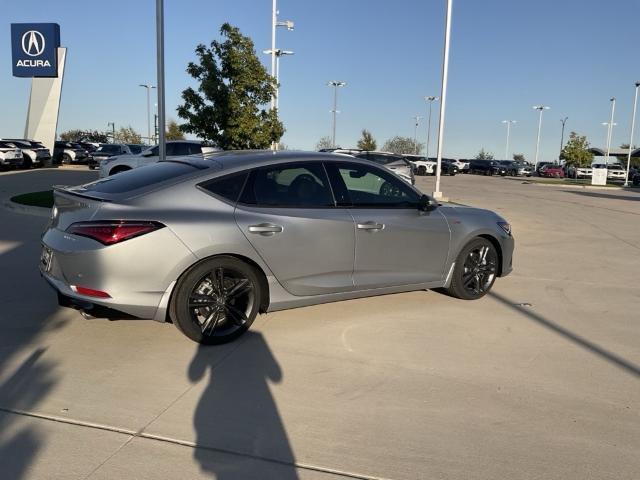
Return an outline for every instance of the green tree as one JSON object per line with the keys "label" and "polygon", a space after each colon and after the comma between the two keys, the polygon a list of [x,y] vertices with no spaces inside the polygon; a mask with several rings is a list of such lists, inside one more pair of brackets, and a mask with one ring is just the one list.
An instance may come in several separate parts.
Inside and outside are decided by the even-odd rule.
{"label": "green tree", "polygon": [[513,160],[519,162],[526,162],[524,154],[514,154],[513,156]]}
{"label": "green tree", "polygon": [[316,146],[316,150],[326,149],[333,148],[333,144],[331,138],[328,136],[324,136],[317,142]]}
{"label": "green tree", "polygon": [[59,136],[61,140],[66,141],[74,142],[81,141],[93,142],[98,143],[108,143],[108,135],[102,132],[96,131],[85,131],[76,129],[72,129],[61,133]]}
{"label": "green tree", "polygon": [[166,136],[166,140],[184,140],[185,136],[177,122],[174,120],[170,120],[167,127]]}
{"label": "green tree", "polygon": [[284,133],[284,128],[275,109],[263,108],[270,100],[276,86],[275,79],[269,75],[257,56],[251,39],[241,34],[239,29],[226,23],[220,29],[222,41],[214,40],[209,47],[202,44],[198,45],[195,51],[198,58],[198,63],[190,62],[186,70],[198,83],[198,89],[188,88],[182,92],[183,104],[178,107],[178,115],[186,121],[181,127],[182,131],[194,134],[201,138],[209,140],[222,149],[266,149],[274,142],[278,142]]}
{"label": "green tree", "polygon": [[114,143],[141,144],[142,143],[142,139],[141,135],[134,130],[131,126],[126,127],[122,127],[115,132]]}
{"label": "green tree", "polygon": [[398,136],[396,136],[386,141],[383,147],[383,151],[399,154],[419,154],[423,151],[424,144],[419,142],[414,143],[413,138]]}
{"label": "green tree", "polygon": [[480,148],[482,149],[478,152],[474,158],[477,160],[494,160],[494,155],[490,152],[484,150],[484,148]]}
{"label": "green tree", "polygon": [[576,132],[571,132],[567,143],[562,150],[560,155],[560,159],[565,161],[567,165],[578,167],[587,167],[591,165],[593,158],[593,154],[589,150],[589,143],[585,136],[578,135]]}
{"label": "green tree", "polygon": [[362,150],[369,151],[375,151],[377,148],[377,143],[370,132],[366,129],[362,129],[362,137],[358,140],[357,144],[357,148]]}

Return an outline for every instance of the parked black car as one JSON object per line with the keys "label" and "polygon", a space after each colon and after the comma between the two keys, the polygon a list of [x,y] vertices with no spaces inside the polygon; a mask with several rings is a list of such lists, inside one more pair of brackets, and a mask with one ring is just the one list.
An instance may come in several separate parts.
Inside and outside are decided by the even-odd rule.
{"label": "parked black car", "polygon": [[130,155],[140,153],[140,151],[134,152],[127,144],[102,144],[98,149],[93,152],[87,162],[89,169],[93,169],[98,168],[101,162],[111,157],[118,155]]}
{"label": "parked black car", "polygon": [[520,165],[516,162],[512,160],[499,160],[498,163],[502,166],[504,166],[507,170],[507,175],[512,176],[517,176]]}
{"label": "parked black car", "polygon": [[459,169],[457,165],[450,159],[447,159],[443,158],[441,162],[441,174],[444,175],[448,175],[453,176],[459,173]]}
{"label": "parked black car", "polygon": [[469,173],[475,174],[490,175],[496,175],[507,176],[507,168],[496,161],[492,160],[471,160],[469,168]]}

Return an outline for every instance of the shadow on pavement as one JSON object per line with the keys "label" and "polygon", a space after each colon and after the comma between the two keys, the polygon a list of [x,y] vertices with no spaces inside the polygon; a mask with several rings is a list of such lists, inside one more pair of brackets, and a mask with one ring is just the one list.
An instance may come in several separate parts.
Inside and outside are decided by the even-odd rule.
{"label": "shadow on pavement", "polygon": [[578,195],[596,198],[601,198],[615,200],[640,201],[640,195],[624,195],[614,194],[595,192],[577,191],[567,190],[563,190],[563,192]]}
{"label": "shadow on pavement", "polygon": [[[295,458],[275,402],[269,387],[270,382],[279,383],[282,379],[282,371],[261,334],[254,332],[247,332],[241,342],[242,353],[231,354],[221,362],[214,352],[216,347],[200,346],[190,364],[188,374],[190,381],[196,382],[208,375],[208,383],[200,399],[194,414],[194,425],[198,445],[193,455],[203,471],[210,472],[216,480],[257,478],[276,478],[280,480],[293,480],[298,478],[295,465]],[[268,465],[269,475],[263,471]],[[231,457],[219,453],[232,453]]]}
{"label": "shadow on pavement", "polygon": [[43,433],[33,426],[33,422],[21,422],[21,416],[14,412],[34,410],[49,393],[57,382],[54,363],[46,359],[47,347],[39,345],[43,331],[61,327],[64,322],[51,320],[57,309],[55,296],[39,275],[38,264],[40,249],[39,237],[44,225],[42,218],[12,214],[0,209],[0,283],[0,477],[15,480],[27,478],[29,469],[46,441]]}
{"label": "shadow on pavement", "polygon": [[575,344],[585,349],[618,367],[636,377],[640,377],[640,366],[633,363],[576,334],[546,318],[519,305],[507,298],[493,291],[488,294],[504,305],[522,315],[556,333]]}

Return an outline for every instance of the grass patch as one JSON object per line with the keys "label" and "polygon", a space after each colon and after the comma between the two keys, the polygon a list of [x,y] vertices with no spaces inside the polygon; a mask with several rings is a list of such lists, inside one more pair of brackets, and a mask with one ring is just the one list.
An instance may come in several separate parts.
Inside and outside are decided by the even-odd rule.
{"label": "grass patch", "polygon": [[44,191],[32,192],[15,196],[10,199],[14,202],[25,205],[46,208],[52,208],[54,202],[53,193],[52,189]]}

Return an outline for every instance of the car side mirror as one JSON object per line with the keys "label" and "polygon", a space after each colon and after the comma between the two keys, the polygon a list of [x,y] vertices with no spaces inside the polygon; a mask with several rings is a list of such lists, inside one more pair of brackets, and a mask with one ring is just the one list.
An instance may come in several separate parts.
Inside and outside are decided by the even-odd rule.
{"label": "car side mirror", "polygon": [[430,197],[426,195],[422,195],[420,198],[419,205],[419,210],[425,212],[429,212],[435,210],[438,206],[437,202],[433,199]]}

